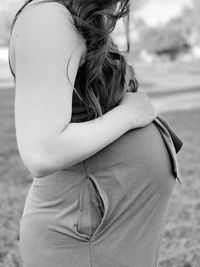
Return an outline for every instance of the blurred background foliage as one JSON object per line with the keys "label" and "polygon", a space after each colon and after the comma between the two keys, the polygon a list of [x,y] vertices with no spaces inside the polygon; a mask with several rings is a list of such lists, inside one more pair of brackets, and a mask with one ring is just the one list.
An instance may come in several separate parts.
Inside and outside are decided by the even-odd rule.
{"label": "blurred background foliage", "polygon": [[[197,51],[200,46],[200,0],[191,0],[191,5],[183,5],[181,12],[177,16],[170,19],[165,23],[158,24],[152,27],[148,25],[144,18],[138,17],[136,14],[138,9],[140,9],[145,5],[147,5],[149,1],[139,0],[134,0],[131,6],[130,26],[131,54],[138,58],[144,55],[145,50],[150,56],[159,55],[169,56],[173,60],[178,56],[183,54],[190,53],[200,57],[200,51]],[[1,0],[0,7],[0,46],[9,46],[10,29],[13,17],[17,10],[24,2],[23,0]],[[125,42],[125,38],[123,27],[117,27],[115,33],[116,38],[122,43]]]}
{"label": "blurred background foliage", "polygon": [[[145,91],[150,97],[162,116],[171,126],[184,142],[183,150],[178,154],[178,158],[182,179],[182,185],[176,185],[169,204],[161,247],[160,263],[158,267],[200,267],[200,142],[200,19],[200,0],[133,0],[131,5],[130,26],[130,35],[131,49],[128,59],[135,69],[140,91]],[[24,2],[24,0],[0,0],[0,267],[23,267],[19,251],[19,225],[26,197],[33,178],[26,169],[20,157],[17,146],[14,119],[14,102],[15,94],[13,77],[11,75],[8,64],[8,51],[11,23],[16,12]],[[113,37],[121,50],[126,50],[125,20],[121,20],[113,33]]]}
{"label": "blurred background foliage", "polygon": [[[141,56],[142,51],[146,50],[148,54],[155,55],[163,55],[168,56],[171,60],[175,59],[179,56],[185,54],[190,54],[195,57],[200,57],[197,51],[200,45],[200,0],[192,0],[192,4],[189,6],[183,6],[181,12],[177,16],[172,18],[165,23],[159,24],[153,27],[147,24],[144,19],[134,17],[134,11],[132,14],[132,30],[133,34],[132,39],[132,45],[131,45],[134,56]],[[136,34],[138,36],[135,38]]]}

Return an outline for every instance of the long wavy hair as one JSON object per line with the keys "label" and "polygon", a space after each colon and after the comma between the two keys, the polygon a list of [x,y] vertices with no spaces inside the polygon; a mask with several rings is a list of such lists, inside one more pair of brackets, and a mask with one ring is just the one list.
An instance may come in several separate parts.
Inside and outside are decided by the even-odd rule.
{"label": "long wavy hair", "polygon": [[[115,105],[117,100],[116,96],[124,91],[125,86],[127,86],[126,81],[127,63],[125,55],[118,48],[111,37],[111,33],[114,29],[118,20],[123,17],[127,16],[127,28],[128,52],[130,47],[128,35],[130,5],[129,0],[48,0],[44,2],[58,2],[63,4],[71,13],[75,26],[86,41],[87,49],[83,65],[79,67],[76,78],[74,90],[78,97],[84,104],[87,110],[89,117],[97,117],[101,116]],[[27,0],[23,6],[19,9],[14,18],[12,25],[12,30],[19,15],[22,11],[32,0]],[[137,91],[138,84],[136,78],[132,74],[132,81],[133,91]],[[69,61],[67,67],[67,76],[69,80],[68,71]]]}

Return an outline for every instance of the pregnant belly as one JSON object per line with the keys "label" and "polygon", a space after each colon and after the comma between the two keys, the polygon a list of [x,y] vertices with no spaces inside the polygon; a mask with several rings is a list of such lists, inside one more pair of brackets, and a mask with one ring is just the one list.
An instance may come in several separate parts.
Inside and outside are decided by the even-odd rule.
{"label": "pregnant belly", "polygon": [[123,135],[98,153],[86,160],[87,167],[90,173],[95,173],[95,176],[104,177],[109,173],[117,178],[125,190],[129,190],[134,186],[140,185],[142,180],[146,184],[152,184],[165,191],[166,189],[171,191],[171,187],[175,180],[172,171],[172,163],[168,149],[158,128],[154,123],[150,123],[147,127],[141,128],[128,131]]}
{"label": "pregnant belly", "polygon": [[[79,190],[84,179],[88,176],[96,180],[97,183],[104,187],[106,191],[115,191],[115,186],[123,188],[125,194],[134,189],[140,187],[152,187],[162,193],[163,192],[170,192],[175,182],[175,178],[173,172],[173,163],[166,145],[162,136],[156,124],[151,123],[145,127],[129,131],[97,153],[85,160],[64,170],[59,171],[43,178],[34,178],[34,190],[41,199],[46,200],[56,199],[58,201],[63,192],[67,199],[67,188],[72,188],[77,191],[73,193],[74,201],[79,195]],[[55,185],[59,190],[55,190]],[[48,191],[52,188],[52,192]],[[59,191],[59,197],[57,194]]]}
{"label": "pregnant belly", "polygon": [[[33,235],[39,224],[43,228],[47,224],[49,228],[47,235],[54,233],[61,233],[64,241],[67,236],[84,239],[86,238],[81,234],[86,235],[94,240],[99,238],[110,229],[117,229],[118,225],[130,224],[130,230],[135,225],[140,228],[141,221],[145,222],[161,215],[172,191],[175,181],[172,171],[172,163],[166,146],[157,126],[153,122],[144,128],[129,131],[100,151],[86,160],[65,170],[60,171],[43,178],[35,178],[30,190],[27,198],[21,223],[22,229],[26,227],[33,227]],[[150,233],[149,225],[155,225],[150,221],[142,231]],[[45,241],[50,245],[55,245],[54,238],[49,238]],[[134,232],[134,236],[139,231],[136,226]],[[29,220],[36,224],[31,226]],[[26,234],[21,238],[26,240]],[[50,228],[57,230],[52,232]]]}

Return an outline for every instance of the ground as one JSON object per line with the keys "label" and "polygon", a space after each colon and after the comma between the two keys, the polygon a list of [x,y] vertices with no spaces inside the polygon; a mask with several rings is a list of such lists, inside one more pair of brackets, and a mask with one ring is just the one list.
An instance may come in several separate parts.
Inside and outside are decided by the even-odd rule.
{"label": "ground", "polygon": [[[200,159],[200,109],[196,108],[186,108],[188,109],[164,113],[161,114],[162,116],[182,139],[184,143],[183,150],[177,155],[183,182],[181,185],[177,183],[174,190],[169,204],[161,247],[160,263],[160,267],[200,267],[200,167],[199,163]],[[14,89],[1,89],[0,94],[0,189],[0,267],[22,267],[19,251],[19,221],[21,217],[26,195],[27,195],[32,179],[22,162],[19,155],[16,142],[14,122]],[[148,91],[153,95],[159,97],[166,93],[166,90],[157,90],[158,86],[154,86],[154,90]],[[178,90],[187,90],[180,86],[180,82],[178,78],[177,86]],[[166,75],[162,70],[162,76]],[[161,80],[161,74],[158,79]],[[145,88],[143,80],[143,88]]]}

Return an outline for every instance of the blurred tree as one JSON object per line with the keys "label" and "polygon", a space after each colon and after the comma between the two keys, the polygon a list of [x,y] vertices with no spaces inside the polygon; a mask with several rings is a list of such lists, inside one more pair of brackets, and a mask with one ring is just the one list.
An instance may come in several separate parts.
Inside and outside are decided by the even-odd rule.
{"label": "blurred tree", "polygon": [[147,24],[144,20],[143,18],[139,17],[132,16],[132,26],[130,29],[131,43],[130,58],[135,59],[136,59],[140,56],[141,48],[141,44],[140,40],[142,33],[148,29],[148,25]]}
{"label": "blurred tree", "polygon": [[[139,9],[143,7],[143,5],[147,4],[149,0],[131,0],[130,3],[130,12],[129,17],[127,16],[117,22],[117,26],[116,27],[112,33],[112,37],[114,38],[115,42],[118,46],[121,51],[127,51],[129,47],[130,54],[133,46],[133,44],[132,46],[134,40],[137,39],[138,31],[138,27],[135,27],[135,12],[139,10]],[[129,57],[129,55],[126,56]]]}
{"label": "blurred tree", "polygon": [[170,20],[168,24],[167,23],[167,27],[173,28],[175,30],[181,32],[181,33],[188,42],[189,43],[192,45],[196,43],[197,41],[197,26],[199,19],[195,18],[195,12],[194,7],[185,6],[182,10],[181,14],[178,16]]}
{"label": "blurred tree", "polygon": [[[127,43],[127,49],[129,49],[129,53],[128,58],[132,57],[131,56],[131,54],[135,53],[136,45],[136,41],[137,43],[140,34],[140,30],[144,27],[146,26],[145,21],[141,18],[135,18],[135,12],[136,12],[149,2],[149,0],[132,0],[134,1],[130,1],[130,13],[128,18],[127,16],[124,20],[124,24],[126,29]],[[137,45],[137,49],[138,51],[138,47]]]}
{"label": "blurred tree", "polygon": [[138,10],[139,9],[145,5],[150,1],[148,0],[134,0],[130,1],[131,5],[130,4],[131,10],[132,12]]}
{"label": "blurred tree", "polygon": [[171,20],[169,24],[169,26],[174,28],[182,33],[191,45],[200,45],[200,1],[198,0],[192,0],[192,6],[185,6],[182,10],[181,15]]}
{"label": "blurred tree", "polygon": [[142,48],[147,50],[150,54],[151,53],[158,55],[168,55],[173,61],[177,56],[178,54],[186,50],[190,47],[187,41],[180,31],[172,27],[166,26],[168,27],[152,28],[148,28],[142,32],[140,41],[141,45]]}
{"label": "blurred tree", "polygon": [[194,24],[196,31],[196,41],[199,46],[200,44],[200,1],[198,0],[192,0],[194,13],[194,22],[195,26]]}
{"label": "blurred tree", "polygon": [[144,19],[140,17],[136,18],[133,17],[134,25],[134,26],[137,30],[141,31],[147,28],[147,25]]}

